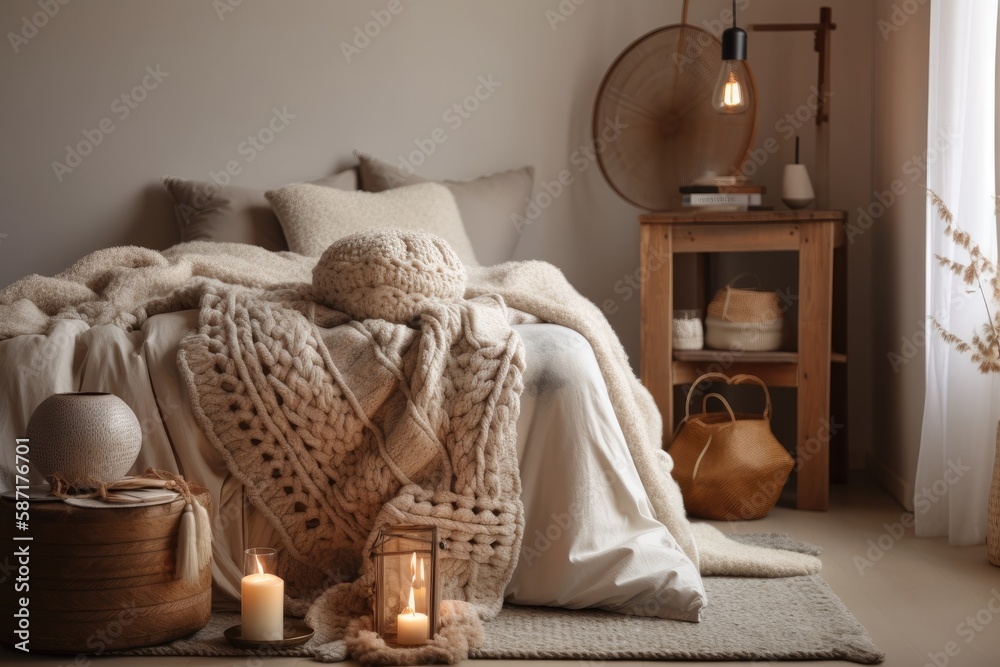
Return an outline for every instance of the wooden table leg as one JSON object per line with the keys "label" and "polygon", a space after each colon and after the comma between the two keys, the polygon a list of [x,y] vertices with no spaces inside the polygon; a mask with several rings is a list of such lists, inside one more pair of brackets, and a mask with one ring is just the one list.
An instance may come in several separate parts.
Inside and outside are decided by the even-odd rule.
{"label": "wooden table leg", "polygon": [[799,272],[799,328],[798,337],[799,369],[797,403],[797,463],[798,469],[797,508],[810,510],[827,510],[829,506],[829,459],[830,425],[829,421],[831,332],[833,276],[834,223],[830,221],[802,225],[800,229]]}
{"label": "wooden table leg", "polygon": [[640,241],[641,346],[640,375],[644,386],[651,392],[663,418],[663,445],[669,444],[673,428],[672,333],[673,289],[672,281],[673,273],[672,238],[670,225],[642,225]]}

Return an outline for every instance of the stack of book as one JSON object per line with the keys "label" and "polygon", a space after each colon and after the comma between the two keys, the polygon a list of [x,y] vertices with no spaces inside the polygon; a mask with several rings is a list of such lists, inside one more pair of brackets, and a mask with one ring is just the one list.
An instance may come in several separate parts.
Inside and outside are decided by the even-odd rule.
{"label": "stack of book", "polygon": [[682,198],[682,205],[686,207],[704,209],[730,211],[743,211],[762,208],[762,196],[766,191],[766,187],[749,183],[728,185],[688,185],[679,187]]}

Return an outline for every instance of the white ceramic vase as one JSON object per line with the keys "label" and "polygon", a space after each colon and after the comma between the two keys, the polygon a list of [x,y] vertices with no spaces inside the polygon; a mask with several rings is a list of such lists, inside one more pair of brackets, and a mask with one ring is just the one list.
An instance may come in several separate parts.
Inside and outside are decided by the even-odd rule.
{"label": "white ceramic vase", "polygon": [[804,164],[789,164],[784,167],[782,190],[782,200],[790,209],[800,209],[810,204],[814,198],[814,192],[808,172]]}
{"label": "white ceramic vase", "polygon": [[124,477],[137,459],[142,444],[142,432],[139,422],[131,408],[121,398],[109,393],[80,392],[56,394],[43,401],[32,414],[27,427],[31,462],[35,469],[48,480],[57,472],[73,486],[79,488],[92,488],[101,482],[112,483]]}

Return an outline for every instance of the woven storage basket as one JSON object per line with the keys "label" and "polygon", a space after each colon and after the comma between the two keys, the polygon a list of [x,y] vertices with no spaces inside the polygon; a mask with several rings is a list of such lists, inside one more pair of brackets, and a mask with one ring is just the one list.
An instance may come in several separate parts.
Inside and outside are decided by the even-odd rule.
{"label": "woven storage basket", "polygon": [[758,351],[772,351],[781,348],[783,333],[783,319],[760,322],[736,323],[708,316],[705,322],[705,343],[709,348],[727,350]]}
{"label": "woven storage basket", "polygon": [[732,285],[749,274],[740,274],[734,278],[722,289],[717,292],[707,307],[705,343],[709,347],[719,349],[735,349],[747,351],[771,351],[781,347],[784,318],[780,300],[776,292],[757,289],[736,288]]}
{"label": "woven storage basket", "polygon": [[[761,518],[767,515],[774,506],[794,465],[794,460],[772,434],[770,426],[771,400],[766,386],[757,376],[737,375],[731,378],[721,373],[708,373],[701,376],[690,388],[685,406],[685,414],[669,452],[674,461],[673,475],[680,487],[688,513],[705,518],[724,520],[744,520]],[[736,414],[721,395],[712,393],[705,395],[701,413],[692,415],[689,407],[695,390],[704,380],[719,380],[730,384],[757,383],[764,391],[766,401],[763,414]],[[709,413],[706,408],[709,398],[716,398],[725,408],[725,412]]]}
{"label": "woven storage basket", "polygon": [[988,516],[987,535],[988,553],[989,563],[1000,567],[1000,422],[998,422],[997,430],[996,449],[995,461],[988,505]]}

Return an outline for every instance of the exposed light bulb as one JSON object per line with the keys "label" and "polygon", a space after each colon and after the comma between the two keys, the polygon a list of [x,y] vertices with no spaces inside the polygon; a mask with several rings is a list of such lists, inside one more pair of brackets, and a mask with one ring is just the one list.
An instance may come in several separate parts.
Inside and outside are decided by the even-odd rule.
{"label": "exposed light bulb", "polygon": [[750,91],[747,71],[743,61],[735,60],[725,60],[722,64],[713,94],[713,106],[718,113],[737,114],[746,112],[750,106]]}

